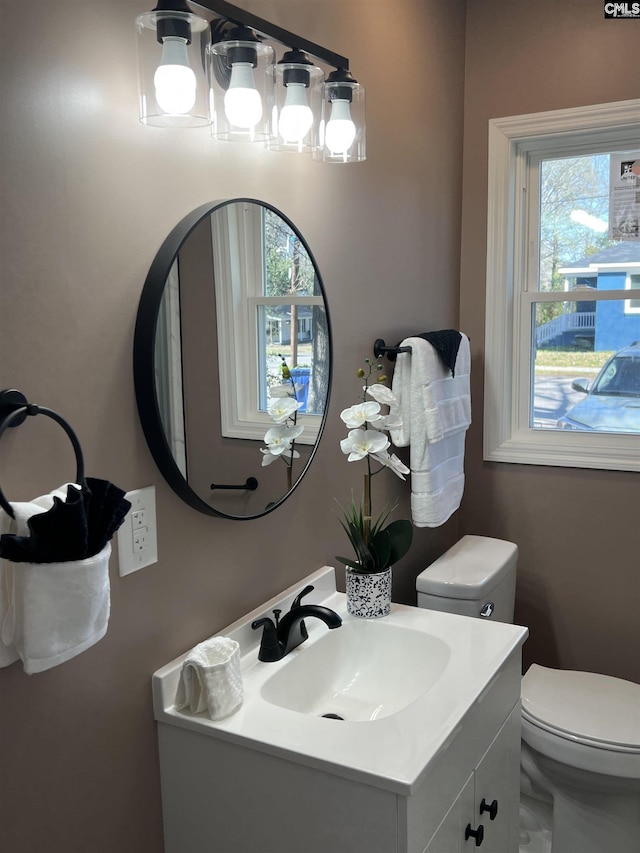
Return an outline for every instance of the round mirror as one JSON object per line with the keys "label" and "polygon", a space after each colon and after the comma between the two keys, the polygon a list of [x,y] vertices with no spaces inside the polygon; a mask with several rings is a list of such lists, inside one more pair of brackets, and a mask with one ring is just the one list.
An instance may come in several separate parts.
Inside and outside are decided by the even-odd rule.
{"label": "round mirror", "polygon": [[253,199],[235,199],[204,205],[187,216],[167,236],[152,264],[141,295],[134,340],[134,378],[139,414],[148,445],[163,476],[178,495],[192,507],[204,513],[236,519],[257,518],[276,508],[292,493],[309,466],[324,427],[331,383],[331,328],[323,283],[308,245],[293,223],[272,206]]}

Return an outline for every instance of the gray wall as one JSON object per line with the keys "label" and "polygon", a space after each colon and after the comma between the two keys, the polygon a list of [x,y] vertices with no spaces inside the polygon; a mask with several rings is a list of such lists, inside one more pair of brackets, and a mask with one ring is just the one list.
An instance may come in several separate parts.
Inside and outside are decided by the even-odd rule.
{"label": "gray wall", "polygon": [[[159,563],[120,580],[115,555],[111,557],[112,613],[107,637],[81,656],[48,672],[26,677],[19,663],[0,671],[0,797],[2,847],[19,853],[162,853],[162,836],[156,740],[149,681],[155,669],[345,550],[344,538],[334,513],[334,498],[344,500],[361,487],[362,469],[346,463],[338,444],[344,433],[338,412],[355,401],[360,384],[354,373],[379,335],[394,343],[408,333],[458,324],[465,3],[461,0],[338,0],[314,4],[291,0],[246,1],[256,13],[347,56],[368,91],[368,160],[343,168],[212,141],[205,130],[179,133],[138,124],[134,17],[154,5],[143,0],[0,0],[2,110],[0,348],[0,387],[19,387],[29,399],[63,413],[81,437],[89,475],[109,479],[128,490],[155,483],[157,492]],[[132,343],[137,304],[148,268],[165,235],[186,213],[206,202],[234,196],[260,198],[280,208],[305,235],[323,274],[333,319],[336,370],[328,426],[312,469],[290,502],[260,521],[234,522],[202,516],[179,501],[161,480],[145,444],[136,411],[132,374]],[[11,500],[26,500],[71,479],[75,470],[70,445],[52,420],[33,418],[0,441],[1,486]],[[460,535],[456,517],[441,530],[418,532],[412,553],[396,568],[394,586],[397,599],[412,601],[416,574]],[[376,478],[376,503],[402,492],[406,513],[406,488],[391,475]]]}

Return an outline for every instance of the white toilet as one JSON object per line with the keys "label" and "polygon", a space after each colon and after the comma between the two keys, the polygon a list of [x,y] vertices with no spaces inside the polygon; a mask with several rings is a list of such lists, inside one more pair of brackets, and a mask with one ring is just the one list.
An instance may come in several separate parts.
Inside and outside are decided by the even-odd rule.
{"label": "white toilet", "polygon": [[[640,685],[599,674],[557,670],[533,664],[522,679],[522,780],[528,803],[539,803],[540,826],[544,826],[544,816],[552,805],[551,832],[553,853],[640,853]],[[513,622],[517,557],[516,544],[486,537],[466,535],[416,578],[418,607],[507,622]],[[528,833],[524,828],[522,850],[528,850]]]}

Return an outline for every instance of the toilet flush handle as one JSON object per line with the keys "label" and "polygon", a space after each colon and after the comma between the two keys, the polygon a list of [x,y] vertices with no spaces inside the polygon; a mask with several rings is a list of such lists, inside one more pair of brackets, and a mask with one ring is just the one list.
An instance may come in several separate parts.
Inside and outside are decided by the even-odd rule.
{"label": "toilet flush handle", "polygon": [[481,608],[480,613],[480,617],[489,618],[492,616],[495,606],[493,602],[489,601]]}

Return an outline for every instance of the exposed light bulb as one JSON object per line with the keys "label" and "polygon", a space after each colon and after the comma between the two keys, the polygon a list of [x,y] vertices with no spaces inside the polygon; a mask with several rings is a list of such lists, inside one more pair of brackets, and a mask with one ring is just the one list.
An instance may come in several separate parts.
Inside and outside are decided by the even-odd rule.
{"label": "exposed light bulb", "polygon": [[163,41],[161,62],[154,74],[155,97],[158,105],[163,112],[174,115],[179,114],[188,114],[195,104],[197,83],[195,74],[189,65],[187,54],[187,43],[184,39],[172,36],[166,36]]}
{"label": "exposed light bulb", "polygon": [[278,132],[285,143],[293,143],[300,144],[311,128],[313,123],[313,113],[307,102],[305,84],[292,82],[287,84],[285,103],[281,111],[278,123]]}
{"label": "exposed light bulb", "polygon": [[325,143],[331,154],[345,155],[351,146],[356,136],[356,128],[351,116],[349,104],[349,100],[335,99],[331,103],[331,117],[326,126],[325,133]]}
{"label": "exposed light bulb", "polygon": [[251,63],[233,63],[229,87],[224,96],[224,107],[226,116],[229,122],[236,127],[250,130],[256,126],[262,117],[263,111],[260,94],[255,87],[253,76],[253,67]]}

